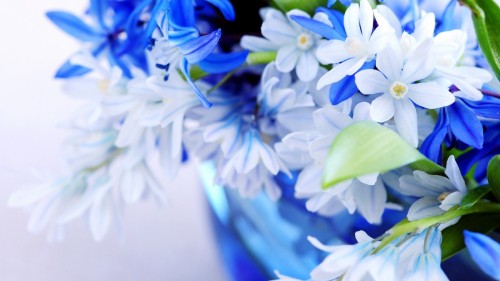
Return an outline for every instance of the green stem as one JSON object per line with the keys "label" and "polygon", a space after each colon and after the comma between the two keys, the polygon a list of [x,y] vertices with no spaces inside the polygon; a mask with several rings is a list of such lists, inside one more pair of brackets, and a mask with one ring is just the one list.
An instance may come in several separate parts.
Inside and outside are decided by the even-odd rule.
{"label": "green stem", "polygon": [[433,217],[420,219],[420,220],[404,222],[396,225],[391,229],[389,231],[390,234],[382,240],[380,244],[374,251],[375,254],[391,242],[397,238],[401,236],[418,230],[427,228],[433,225],[443,223],[464,215],[476,213],[491,213],[500,212],[500,204],[494,203],[483,202],[479,203],[468,209],[457,208],[449,210],[449,211],[441,215]]}

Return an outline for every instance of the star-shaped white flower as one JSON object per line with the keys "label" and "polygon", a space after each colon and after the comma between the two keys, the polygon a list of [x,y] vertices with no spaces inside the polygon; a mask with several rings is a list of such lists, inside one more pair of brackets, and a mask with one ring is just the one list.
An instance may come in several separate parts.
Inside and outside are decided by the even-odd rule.
{"label": "star-shaped white flower", "polygon": [[320,89],[328,85],[339,81],[346,76],[355,74],[365,63],[374,59],[376,54],[380,52],[387,44],[394,31],[388,24],[379,25],[374,31],[373,28],[374,14],[370,5],[367,0],[362,0],[360,4],[354,3],[347,8],[344,18],[344,24],[347,36],[346,41],[338,40],[331,40],[324,44],[319,46],[316,54],[320,62],[326,65],[337,64],[318,81],[317,88]]}
{"label": "star-shaped white flower", "polygon": [[454,156],[450,156],[447,161],[445,173],[447,177],[427,174],[421,171],[414,171],[413,175],[406,175],[401,177],[399,191],[406,195],[421,197],[410,208],[408,214],[408,220],[415,220],[427,217],[439,215],[459,204],[467,192],[467,188],[459,168],[455,160]]}
{"label": "star-shaped white flower", "polygon": [[364,70],[356,74],[356,84],[359,90],[365,95],[382,94],[371,103],[370,115],[373,120],[379,122],[386,122],[393,117],[398,132],[411,146],[418,147],[418,135],[417,112],[414,103],[425,108],[432,109],[448,106],[455,101],[454,95],[445,87],[433,82],[418,82],[428,77],[434,71],[434,65],[429,55],[433,42],[431,38],[424,40],[410,55],[405,62],[401,49],[389,46],[378,54],[376,65],[378,70]]}
{"label": "star-shaped white flower", "polygon": [[308,82],[314,79],[318,73],[319,65],[318,59],[316,58],[315,53],[320,36],[304,28],[291,19],[292,16],[296,16],[310,18],[310,15],[300,10],[296,9],[289,11],[285,16],[280,11],[270,8],[263,10],[264,20],[261,30],[263,35],[266,39],[253,36],[243,36],[241,44],[244,48],[254,51],[277,51],[276,64],[277,69],[282,72],[289,72],[295,69],[298,77],[301,81]]}

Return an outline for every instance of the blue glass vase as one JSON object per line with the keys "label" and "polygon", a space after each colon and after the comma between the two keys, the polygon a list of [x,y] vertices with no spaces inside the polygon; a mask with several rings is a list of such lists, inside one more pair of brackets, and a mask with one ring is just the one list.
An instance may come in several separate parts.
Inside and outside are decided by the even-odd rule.
{"label": "blue glass vase", "polygon": [[[325,244],[352,244],[355,231],[363,229],[373,237],[379,236],[387,229],[406,216],[400,212],[392,211],[385,211],[383,218],[384,224],[380,226],[374,226],[367,223],[362,217],[345,213],[331,217],[320,216],[306,210],[305,201],[294,198],[293,193],[294,179],[290,179],[286,176],[277,175],[276,180],[284,192],[282,198],[276,202],[263,193],[252,199],[241,198],[237,190],[214,185],[215,167],[210,161],[200,165],[201,176],[204,187],[211,209],[211,214],[214,228],[225,267],[233,281],[262,281],[276,279],[275,269],[283,274],[308,281],[310,271],[326,257],[327,253],[321,251],[312,246],[307,240],[307,236],[312,236],[317,238]],[[452,258],[443,264],[444,269],[451,280],[491,280],[479,271],[473,264],[467,256],[462,254]]]}

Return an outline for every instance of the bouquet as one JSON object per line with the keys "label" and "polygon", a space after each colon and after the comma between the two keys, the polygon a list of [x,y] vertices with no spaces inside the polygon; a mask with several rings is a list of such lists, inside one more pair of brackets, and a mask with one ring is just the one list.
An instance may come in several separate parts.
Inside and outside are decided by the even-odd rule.
{"label": "bouquet", "polygon": [[[85,101],[85,106],[65,123],[74,134],[66,144],[70,173],[13,194],[8,205],[31,209],[29,231],[39,232],[47,228],[50,240],[61,240],[69,223],[81,217],[87,220],[93,237],[100,241],[112,226],[120,223],[125,205],[150,197],[162,204],[166,200],[158,177],[173,178],[184,161],[192,158],[208,161],[215,167],[214,183],[237,190],[241,197],[252,198],[262,193],[277,202],[289,193],[309,212],[325,217],[333,217],[347,213],[383,229],[383,235],[373,236],[368,229],[357,229],[353,243],[329,245],[312,236],[307,238],[313,246],[325,252],[325,257],[310,273],[310,280],[449,280],[440,264],[465,247],[481,270],[495,280],[500,280],[500,245],[495,231],[500,225],[500,39],[500,5],[494,0],[391,1],[279,0],[266,1],[220,0],[92,0],[82,16],[60,11],[47,12],[48,18],[63,31],[81,42],[82,47],[57,70],[56,78],[63,79],[66,94]],[[280,274],[285,269],[275,268],[278,280],[300,280]],[[285,178],[289,184],[279,184]]]}

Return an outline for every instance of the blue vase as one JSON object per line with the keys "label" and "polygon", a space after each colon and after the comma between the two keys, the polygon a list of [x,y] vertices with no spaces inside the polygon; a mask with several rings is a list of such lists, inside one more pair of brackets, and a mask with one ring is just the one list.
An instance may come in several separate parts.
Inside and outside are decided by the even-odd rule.
{"label": "blue vase", "polygon": [[[374,226],[367,223],[362,217],[345,213],[331,217],[323,217],[307,211],[305,207],[305,201],[294,198],[293,193],[294,180],[284,176],[278,176],[276,180],[284,192],[282,198],[276,202],[271,200],[266,194],[262,193],[255,198],[241,198],[237,190],[214,185],[215,167],[210,161],[200,165],[201,177],[211,209],[212,221],[225,267],[233,281],[261,281],[272,280],[276,278],[275,270],[279,270],[283,274],[308,281],[310,271],[326,257],[326,253],[315,248],[307,241],[307,236],[312,236],[317,238],[325,244],[352,244],[355,231],[362,229],[373,237],[379,236],[387,229],[406,216],[400,212],[392,211],[385,211],[383,218],[384,224],[380,226]],[[466,255],[461,254],[451,258],[442,265],[450,280],[491,280],[479,271]]]}

